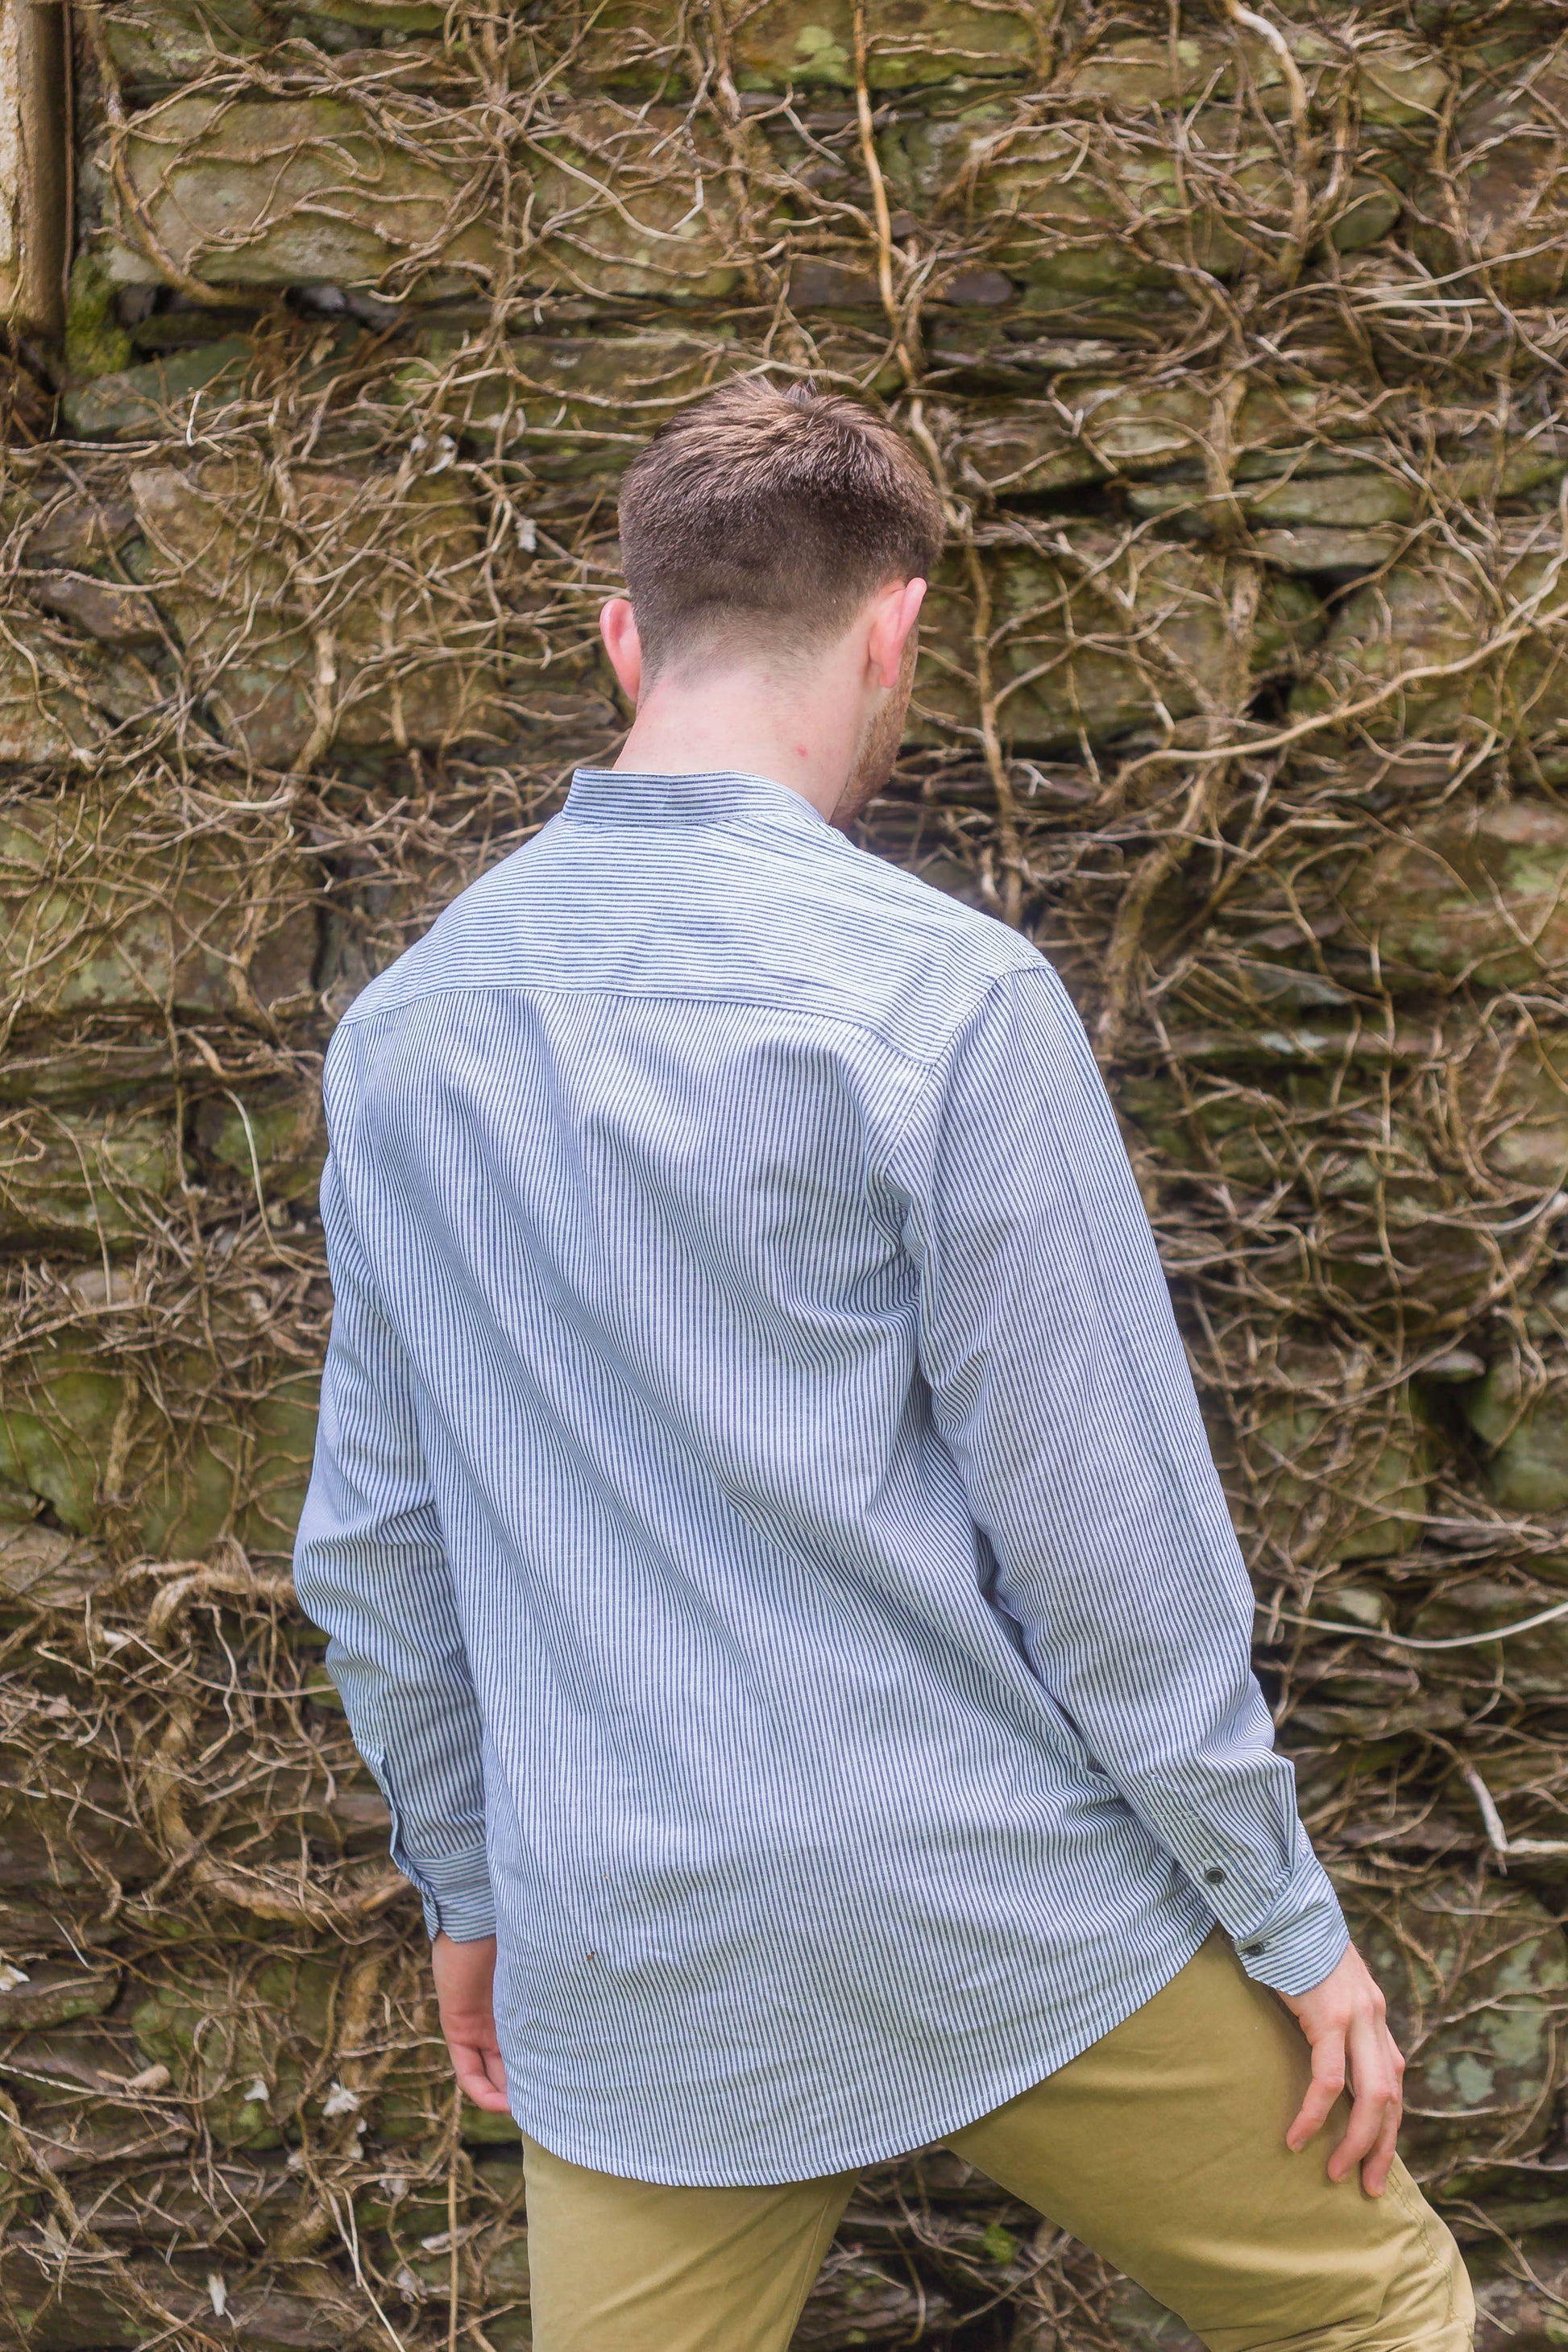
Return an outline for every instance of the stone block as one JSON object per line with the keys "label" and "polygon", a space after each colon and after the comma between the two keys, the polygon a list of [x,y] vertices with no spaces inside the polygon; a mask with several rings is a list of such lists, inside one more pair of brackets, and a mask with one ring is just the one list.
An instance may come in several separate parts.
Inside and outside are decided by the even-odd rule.
{"label": "stone block", "polygon": [[195,1120],[195,1144],[202,1158],[231,1172],[268,1208],[279,1203],[315,1204],[327,1144],[319,1084],[312,1081],[297,1086],[276,1085],[226,1092],[200,1104]]}
{"label": "stone block", "polygon": [[1513,1194],[1497,1205],[1477,1198],[1471,1172],[1458,1166],[1433,1132],[1427,1102],[1417,1094],[1391,1092],[1385,1067],[1268,1071],[1261,1039],[1255,1073],[1195,1076],[1184,1088],[1161,1077],[1130,1078],[1118,1087],[1119,1102],[1153,1148],[1149,1181],[1175,1200],[1197,1198],[1228,1219],[1246,1218],[1257,1265],[1276,1283],[1304,1297],[1312,1314],[1384,1312],[1412,1332],[1490,1303],[1505,1266],[1525,1273],[1538,1253],[1540,1234],[1517,1213]]}
{"label": "stone block", "polygon": [[492,616],[482,594],[483,544],[468,486],[450,471],[421,474],[326,463],[296,468],[286,478],[242,453],[191,467],[145,467],[130,476],[138,518],[153,552],[145,584],[184,644],[193,688],[207,701],[232,745],[260,766],[281,770],[310,763],[333,744],[353,748],[431,746],[483,730],[490,712]]}
{"label": "stone block", "polygon": [[203,394],[218,403],[238,391],[255,354],[253,345],[243,336],[228,335],[193,349],[101,375],[67,390],[62,400],[63,416],[71,432],[86,439],[160,437],[189,423],[196,395]]}
{"label": "stone block", "polygon": [[118,282],[154,284],[175,274],[208,284],[375,286],[403,296],[460,290],[489,277],[501,257],[493,210],[484,200],[490,151],[459,110],[434,110],[392,98],[378,105],[350,97],[276,98],[202,90],[178,93],[134,116],[125,147],[123,170],[135,213],[116,212],[105,259]]}
{"label": "stone block", "polygon": [[110,1880],[123,1888],[143,1884],[157,1874],[159,1856],[132,1819],[127,1791],[119,1778],[97,1768],[79,1768],[68,1786],[63,1781],[58,1759],[51,1758],[47,1773],[9,1757],[0,1767],[0,1885],[9,1891],[48,1890],[103,1894]]}
{"label": "stone block", "polygon": [[1568,2343],[1568,2263],[1555,2245],[1531,2244],[1526,2252],[1513,2257],[1500,2255],[1510,2267],[1503,2273],[1479,2276],[1475,2283],[1478,2315],[1475,2352],[1560,2352]]}
{"label": "stone block", "polygon": [[1349,596],[1334,614],[1317,668],[1292,693],[1292,716],[1302,718],[1354,710],[1345,724],[1375,740],[1499,742],[1527,772],[1568,775],[1568,683],[1555,523],[1547,533],[1514,526],[1505,534],[1496,557],[1434,541]]}
{"label": "stone block", "polygon": [[[1200,690],[1231,664],[1227,579],[1222,560],[1198,551],[1151,540],[1120,539],[1100,528],[1074,524],[1051,533],[1047,552],[1006,545],[984,555],[992,603],[989,635],[996,722],[1002,736],[1021,748],[1067,750],[1104,741],[1158,720],[1161,710],[1180,720],[1199,709]],[[946,730],[979,730],[973,586],[951,557],[939,568],[922,620],[922,652],[913,706],[918,740],[947,740]],[[1248,640],[1234,656],[1245,677],[1289,673],[1321,626],[1321,607],[1301,583],[1280,580],[1266,586]]]}
{"label": "stone block", "polygon": [[[1272,46],[1252,33],[1230,39],[1185,32],[1178,39],[1136,36],[1087,45],[1085,54],[1066,67],[1063,79],[1075,97],[1100,100],[1119,109],[1189,107],[1206,99],[1234,99],[1244,88],[1254,103],[1274,119],[1289,117],[1289,95],[1284,68]],[[1374,43],[1341,43],[1321,29],[1298,26],[1284,28],[1318,120],[1330,119],[1342,95],[1353,95],[1361,122],[1384,129],[1429,130],[1449,94],[1452,68],[1441,52],[1385,29]]]}
{"label": "stone block", "polygon": [[722,298],[736,287],[740,266],[732,252],[733,194],[721,151],[700,145],[687,118],[674,110],[589,103],[539,120],[511,158],[512,199],[500,202],[495,144],[484,110],[422,102],[413,93],[290,99],[195,91],[175,94],[135,116],[125,147],[125,174],[136,208],[116,214],[103,257],[117,282],[153,284],[170,278],[232,286],[331,285],[423,300],[488,286],[503,273],[529,287],[608,298],[652,296],[679,301]]}
{"label": "stone block", "polygon": [[353,45],[353,28],[396,37],[439,32],[444,12],[430,0],[322,0],[284,18],[252,0],[119,0],[104,11],[103,28],[111,57],[126,83],[135,89],[165,88],[199,79],[216,66],[258,55],[276,45],[284,24],[292,37],[313,33],[324,48],[336,53]]}
{"label": "stone block", "polygon": [[1427,1402],[1409,1382],[1381,1379],[1367,1349],[1349,1347],[1326,1331],[1319,1338],[1286,1338],[1255,1370],[1237,1380],[1223,1404],[1217,1394],[1207,1400],[1217,1457],[1243,1515],[1257,1519],[1278,1559],[1296,1568],[1394,1556],[1412,1549],[1427,1507],[1429,1484],[1440,1450]]}
{"label": "stone block", "polygon": [[1386,824],[1380,845],[1345,874],[1336,891],[1348,932],[1334,939],[1336,952],[1345,954],[1352,940],[1375,951],[1382,986],[1396,995],[1468,981],[1486,990],[1528,987],[1558,969],[1568,955],[1568,814],[1548,802],[1498,799],[1454,805],[1414,820]]}
{"label": "stone block", "polygon": [[1543,39],[1500,74],[1482,74],[1458,112],[1447,144],[1447,172],[1418,179],[1411,190],[1416,253],[1457,294],[1510,303],[1547,303],[1561,290],[1568,263],[1568,74],[1560,45],[1542,58]]}
{"label": "stone block", "polygon": [[111,1108],[100,1112],[40,1108],[0,1111],[0,1246],[123,1251],[142,1239],[178,1178],[179,1155],[174,1118],[170,1109]]}
{"label": "stone block", "polygon": [[570,481],[617,476],[664,420],[727,378],[756,365],[752,354],[725,335],[652,327],[639,331],[596,335],[538,335],[510,340],[498,349],[479,343],[431,350],[397,371],[395,395],[426,419],[460,436],[466,446],[523,457],[531,472],[544,481]]}
{"label": "stone block", "polygon": [[37,1965],[15,1983],[0,1989],[0,2032],[9,2033],[60,2025],[100,2014],[113,2006],[121,1980],[120,1970],[112,1966],[88,1966],[58,1963]]}
{"label": "stone block", "polygon": [[[1553,1349],[1538,1366],[1525,1366],[1510,1354],[1501,1357],[1466,1399],[1470,1424],[1488,1450],[1488,1477],[1493,1499],[1503,1511],[1552,1516],[1568,1511],[1568,1365]],[[1568,1664],[1568,1642],[1553,1644],[1555,1671]]]}
{"label": "stone block", "polygon": [[[1026,5],[976,5],[973,0],[880,0],[866,12],[868,87],[879,91],[1002,77],[1026,80],[1039,69],[1042,49],[1035,12]],[[731,35],[731,60],[737,87],[742,89],[854,90],[856,79],[852,0],[767,0],[742,16]]]}
{"label": "stone block", "polygon": [[[39,1524],[0,1520],[0,1612],[12,1623],[47,1611],[79,1617],[87,1603],[98,1596],[110,1580],[110,1573],[100,1554],[65,1531]],[[5,1948],[4,1930],[0,1927],[0,1949]]]}
{"label": "stone block", "polygon": [[[329,2035],[335,1972],[330,1958],[281,1957],[246,1967],[246,1955],[236,1953],[240,1982],[216,1981],[176,1963],[132,2008],[129,2023],[142,2063],[167,2066],[180,2094],[198,2110],[205,2127],[220,2147],[260,2151],[280,2147],[306,2092],[310,2057]],[[310,2102],[317,2120],[326,2094],[323,2084]]]}
{"label": "stone block", "polygon": [[1418,2178],[1434,2181],[1453,2196],[1486,2179],[1489,2169],[1540,2149],[1552,2128],[1553,2098],[1562,2083],[1562,2025],[1568,2010],[1568,1945],[1560,1927],[1534,1895],[1495,1879],[1450,1874],[1384,1892],[1363,1887],[1342,1890],[1356,1937],[1388,1997],[1390,2026],[1406,2055],[1405,2152]]}
{"label": "stone block", "polygon": [[11,802],[0,818],[0,989],[24,1025],[93,1013],[163,1018],[170,1012],[225,1016],[266,1026],[282,1013],[310,1006],[318,934],[308,866],[296,850],[284,816],[210,798],[203,804],[160,804],[134,793],[93,791]]}
{"label": "stone block", "polygon": [[[1491,1629],[1516,1624],[1547,1608],[1560,1594],[1496,1574],[1479,1573],[1454,1575],[1411,1616],[1410,1631],[1424,1639],[1464,1638],[1472,1645],[1422,1661],[1423,1677],[1432,1682],[1453,1681],[1483,1690],[1507,1694],[1511,1703],[1552,1704],[1560,1696],[1568,1669],[1568,1634],[1560,1620],[1489,1643],[1484,1638]],[[1480,1419],[1486,1428],[1497,1425],[1483,1403]],[[1494,1390],[1489,1402],[1499,1402]]]}
{"label": "stone block", "polygon": [[653,299],[679,303],[722,299],[736,291],[742,276],[735,233],[735,188],[727,153],[676,109],[587,104],[541,125],[530,142],[531,233],[518,239],[517,266],[521,282],[582,297]]}
{"label": "stone block", "polygon": [[82,642],[65,627],[17,600],[5,613],[0,633],[0,761],[26,767],[93,767],[114,747],[126,725],[151,716],[159,698],[157,685],[143,665],[129,653]]}
{"label": "stone block", "polygon": [[172,1559],[201,1555],[227,1530],[249,1551],[273,1558],[288,1556],[310,1473],[320,1375],[259,1352],[254,1336],[237,1329],[224,1334],[231,1357],[220,1362],[189,1347],[166,1349],[155,1363],[141,1356],[132,1363],[75,1338],[43,1343],[11,1359],[0,1425],[0,1520],[26,1521],[44,1507],[70,1533],[129,1542],[135,1550]]}
{"label": "stone block", "polygon": [[[1047,398],[927,405],[927,419],[961,487],[1005,499],[1124,478],[1136,483],[1129,499],[1135,512],[1163,513],[1202,500],[1204,460],[1211,448],[1282,470],[1308,459],[1328,461],[1316,439],[1345,439],[1365,422],[1360,401],[1336,394],[1334,386],[1258,387],[1226,415],[1224,386],[1195,372],[1168,373],[1129,383],[1126,372],[1086,373],[1074,370],[1058,374]],[[1173,467],[1184,468],[1179,481],[1147,483]]]}
{"label": "stone block", "polygon": [[900,122],[880,142],[885,173],[910,212],[964,234],[971,268],[979,260],[1027,289],[1037,309],[1110,298],[1135,317],[1140,295],[1179,290],[1193,268],[1224,279],[1278,244],[1290,212],[1290,176],[1266,129],[1228,109],[1199,107],[1186,121],[1181,145],[1154,132],[1131,140],[1088,123],[1043,122],[1003,101],[992,100],[947,116]]}

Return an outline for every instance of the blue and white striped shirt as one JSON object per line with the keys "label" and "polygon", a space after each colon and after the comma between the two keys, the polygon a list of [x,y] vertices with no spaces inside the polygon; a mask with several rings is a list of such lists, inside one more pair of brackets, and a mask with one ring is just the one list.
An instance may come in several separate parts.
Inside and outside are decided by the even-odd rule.
{"label": "blue and white striped shirt", "polygon": [[1153,1996],[1220,1921],[1255,1977],[1289,1992],[1320,1981],[1346,1941],[1247,1659],[1252,1604],[1144,1213],[1082,1030],[1051,968],[1016,934],[853,846],[787,788],[753,777],[578,772],[563,814],[468,890],[344,1017],[329,1055],[326,1222],[336,1300],[317,1460],[297,1551],[297,1583],[394,1819],[394,1854],[450,1935],[500,1934],[496,2016],[516,2117],[542,2144],[580,2165],[664,2183],[768,2183],[837,2171],[942,2137],[1055,2070]]}

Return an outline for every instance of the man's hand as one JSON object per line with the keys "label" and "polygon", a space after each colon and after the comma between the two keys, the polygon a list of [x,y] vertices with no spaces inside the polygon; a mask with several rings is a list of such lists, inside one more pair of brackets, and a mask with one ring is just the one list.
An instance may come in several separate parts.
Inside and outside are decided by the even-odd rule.
{"label": "man's hand", "polygon": [[504,2067],[497,2040],[493,2011],[493,1979],[497,1948],[495,1937],[458,1943],[439,1933],[432,1944],[432,1961],[442,2031],[460,2090],[476,2106],[503,2114],[509,2109]]}
{"label": "man's hand", "polygon": [[1347,2179],[1360,2165],[1362,2188],[1374,2198],[1382,2194],[1394,2154],[1402,2111],[1402,2081],[1405,2062],[1386,2027],[1384,1996],[1352,1945],[1325,1980],[1304,1995],[1279,1995],[1299,2021],[1312,2051],[1312,2080],[1302,2106],[1286,2135],[1288,2147],[1298,2152],[1318,2133],[1348,2081],[1353,2099],[1347,2132],[1328,2158],[1328,2176],[1336,2182]]}

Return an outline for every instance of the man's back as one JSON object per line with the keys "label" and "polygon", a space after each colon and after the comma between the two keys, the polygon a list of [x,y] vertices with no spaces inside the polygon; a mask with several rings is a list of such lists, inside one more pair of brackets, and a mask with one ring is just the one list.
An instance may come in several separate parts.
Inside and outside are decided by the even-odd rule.
{"label": "man's back", "polygon": [[[1321,1973],[1344,1936],[1315,1862],[1293,1846],[1289,1781],[1244,1662],[1247,1597],[1135,1192],[1078,1027],[1047,967],[1014,934],[853,849],[796,794],[758,778],[582,773],[562,818],[471,891],[349,1013],[331,1056],[329,1218],[340,1307],[327,1401],[334,1466],[319,1474],[300,1539],[300,1590],[340,1632],[339,1673],[397,1818],[400,1858],[455,1933],[501,1924],[497,2008],[509,2080],[531,2130],[576,2162],[665,2180],[772,2180],[836,2170],[933,2137],[1059,2066],[1159,1989],[1196,1949],[1228,1898],[1280,1967]],[[394,1517],[403,1546],[380,1606],[331,1618],[367,1527]],[[449,1757],[454,1704],[468,1707],[486,1785]],[[1212,1816],[1173,1829],[1197,1770]],[[1161,1757],[1191,1757],[1173,1808]],[[1017,1346],[1018,1286],[1037,1318]]]}
{"label": "man's back", "polygon": [[[784,2352],[861,2166],[939,2138],[1232,2352],[1320,2340],[1356,2352],[1468,2352],[1473,2305],[1457,2247],[1395,2162],[1401,2057],[1299,1815],[1248,1657],[1253,1610],[1149,1228],[1093,1056],[1055,975],[1020,938],[852,849],[839,834],[891,776],[914,680],[918,616],[948,520],[933,484],[890,422],[840,394],[742,379],[667,421],[627,469],[617,507],[627,593],[602,607],[605,650],[635,717],[613,770],[579,772],[561,817],[463,898],[345,1017],[330,1055],[323,1213],[336,1305],[295,1581],[393,1819],[393,1854],[424,1895],[441,2029],[464,2096],[523,2126],[531,2330],[540,2352]],[[1326,2166],[1300,2162],[1352,2071],[1354,2100]]]}

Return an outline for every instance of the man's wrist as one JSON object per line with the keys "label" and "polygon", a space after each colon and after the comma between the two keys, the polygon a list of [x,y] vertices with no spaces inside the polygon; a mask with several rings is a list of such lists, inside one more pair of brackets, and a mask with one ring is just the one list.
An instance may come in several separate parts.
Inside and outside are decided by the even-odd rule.
{"label": "man's wrist", "polygon": [[1235,1939],[1237,1956],[1249,1977],[1280,1993],[1294,1997],[1309,1992],[1331,1975],[1352,1941],[1339,1904],[1331,1892],[1324,1902],[1316,1904],[1284,1926]]}
{"label": "man's wrist", "polygon": [[426,1929],[432,1940],[440,1933],[455,1942],[476,1942],[496,1934],[496,1913],[486,1860],[482,1854],[461,1863],[449,1860],[437,1865],[424,1865],[414,1882],[422,1898]]}

